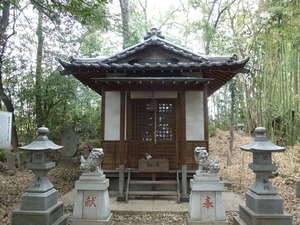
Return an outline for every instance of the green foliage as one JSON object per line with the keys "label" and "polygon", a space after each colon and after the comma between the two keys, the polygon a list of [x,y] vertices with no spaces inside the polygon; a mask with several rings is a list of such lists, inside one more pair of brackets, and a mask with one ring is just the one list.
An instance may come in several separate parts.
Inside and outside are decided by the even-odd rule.
{"label": "green foliage", "polygon": [[[249,55],[251,59],[247,65],[251,73],[237,75],[234,89],[235,97],[235,123],[244,123],[249,133],[257,126],[265,126],[272,140],[283,139],[286,144],[294,144],[300,135],[300,131],[296,128],[300,126],[300,81],[298,77],[300,73],[300,28],[299,24],[300,8],[299,1],[279,0],[260,1],[258,7],[251,1],[206,1],[190,0],[190,5],[182,4],[181,8],[170,8],[167,12],[154,18],[149,17],[145,1],[142,6],[142,1],[131,1],[131,13],[128,46],[138,43],[152,25],[158,27],[169,40],[182,46],[190,44],[192,52],[202,52],[218,54],[237,54],[243,58]],[[34,6],[34,12],[38,9],[43,11],[46,18],[43,28],[45,43],[44,47],[42,83],[40,91],[41,96],[44,122],[49,128],[54,139],[59,139],[61,131],[66,127],[70,128],[83,138],[93,138],[99,136],[100,118],[100,96],[82,85],[74,77],[62,77],[57,70],[57,58],[82,55],[88,57],[106,56],[119,49],[111,35],[107,36],[106,31],[117,33],[117,37],[121,39],[121,17],[118,13],[108,18],[107,0],[91,1],[87,0],[61,1],[42,1],[33,0],[26,2],[10,0],[16,13],[20,8],[29,2]],[[16,24],[17,38],[8,43],[3,63],[2,74],[4,88],[15,108],[16,121],[21,141],[25,142],[32,141],[36,134],[35,101],[36,90],[35,85],[35,66],[32,61],[35,57],[36,41],[35,34],[26,31],[35,30],[36,22],[32,17],[21,17],[27,13],[21,13]],[[216,129],[230,129],[230,92],[232,88],[227,84],[214,95],[210,97],[210,132],[212,136]],[[189,5],[197,12],[197,19],[192,19],[189,12]],[[0,9],[3,9],[4,2],[0,2]],[[181,32],[172,34],[179,27]],[[184,19],[178,14],[184,12]],[[203,50],[198,45],[205,46]],[[280,122],[274,126],[276,120]]]}
{"label": "green foliage", "polygon": [[4,149],[0,149],[0,161],[4,162],[6,160],[7,150]]}
{"label": "green foliage", "polygon": [[216,121],[211,118],[210,117],[209,124],[209,137],[211,137],[215,136],[217,129],[217,125]]}
{"label": "green foliage", "polygon": [[71,17],[78,20],[82,25],[86,25],[88,26],[97,24],[99,28],[104,27],[107,23],[107,10],[104,6],[110,1],[106,0],[97,0],[93,1],[87,0],[79,0],[65,1],[61,0],[53,1],[48,1],[42,2],[38,0],[30,0],[31,4],[38,9],[43,11],[43,13],[49,17],[53,21],[60,23],[62,15]]}

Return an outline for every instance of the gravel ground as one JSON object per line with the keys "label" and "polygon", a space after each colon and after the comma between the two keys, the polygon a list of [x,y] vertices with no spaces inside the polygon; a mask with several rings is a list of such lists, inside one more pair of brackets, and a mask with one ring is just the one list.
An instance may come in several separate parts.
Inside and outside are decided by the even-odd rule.
{"label": "gravel ground", "polygon": [[[300,180],[300,144],[287,149],[285,153],[274,154],[273,162],[280,167],[277,172],[271,177],[270,181],[284,200],[284,210],[293,215],[294,225],[300,225],[300,199],[295,197],[296,180]],[[31,171],[24,169],[18,169],[13,176],[8,175],[5,165],[1,164],[0,167],[0,225],[6,225],[10,224],[11,212],[20,206],[20,197],[28,187],[34,176]],[[252,162],[252,155],[241,151],[240,146],[251,142],[253,138],[243,134],[235,133],[234,146],[232,161],[232,166],[223,165],[219,175],[233,183],[232,191],[243,196],[254,179],[254,173],[248,168],[248,164]],[[161,225],[166,224],[181,225],[186,224],[186,220],[185,215],[168,213],[147,214],[137,215],[116,213],[114,216],[115,225]],[[65,194],[74,188],[74,185],[80,174],[77,169],[68,169],[60,167],[56,167],[49,172],[49,178],[59,192],[60,196]],[[229,132],[222,131],[218,131],[215,136],[210,139],[210,153],[213,156],[218,154],[221,158],[221,162],[227,162],[227,151],[229,144]],[[237,215],[237,212],[231,212],[227,214],[230,225],[233,216]],[[71,208],[65,209],[67,213],[73,212]]]}

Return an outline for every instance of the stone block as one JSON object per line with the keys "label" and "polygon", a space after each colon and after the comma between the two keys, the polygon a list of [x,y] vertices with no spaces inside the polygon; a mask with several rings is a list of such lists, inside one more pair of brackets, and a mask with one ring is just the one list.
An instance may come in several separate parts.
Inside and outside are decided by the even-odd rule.
{"label": "stone block", "polygon": [[226,221],[199,221],[191,220],[188,214],[187,213],[186,220],[186,224],[189,225],[228,225],[228,222]]}
{"label": "stone block", "polygon": [[239,216],[235,216],[234,218],[233,216],[233,225],[248,225],[242,220],[241,220]]}
{"label": "stone block", "polygon": [[103,191],[99,191],[93,190],[95,191],[87,190],[77,190],[77,194],[76,194],[73,212],[73,217],[76,219],[81,219],[102,220],[106,220],[109,216],[111,212],[110,209],[110,204],[109,199],[108,190]]}
{"label": "stone block", "polygon": [[57,203],[57,199],[58,191],[54,188],[44,193],[32,192],[25,192],[21,197],[21,202],[20,209],[23,210],[45,210],[51,207]]}
{"label": "stone block", "polygon": [[300,182],[299,180],[296,184],[296,196],[300,198]]}
{"label": "stone block", "polygon": [[76,156],[75,157],[61,156],[58,162],[56,163],[59,165],[63,167],[70,168],[78,167],[79,164],[80,166],[80,158]]}
{"label": "stone block", "polygon": [[95,182],[97,181],[92,182],[88,182],[88,180],[80,180],[75,182],[75,189],[78,190],[106,190],[109,186],[109,181],[110,180],[106,179],[102,182]]}
{"label": "stone block", "polygon": [[196,171],[196,175],[193,176],[194,181],[199,182],[220,182],[220,177],[215,173],[202,173],[198,171]]}
{"label": "stone block", "polygon": [[226,217],[223,199],[222,196],[222,192],[206,191],[194,191],[192,190],[190,198],[189,206],[188,210],[189,218],[193,221],[226,221]]}
{"label": "stone block", "polygon": [[284,212],[283,214],[258,214],[253,211],[248,207],[243,205],[240,205],[239,213],[239,217],[238,219],[234,219],[234,225],[245,225],[243,224],[252,225],[291,225],[293,224],[293,220],[292,215],[288,214]]}
{"label": "stone block", "polygon": [[75,156],[78,149],[79,142],[79,138],[69,129],[65,129],[62,135],[61,144],[63,147],[63,149],[61,151],[62,156],[67,157],[73,157]]}
{"label": "stone block", "polygon": [[15,169],[16,159],[16,154],[11,152],[8,152],[6,156],[8,170],[12,170]]}
{"label": "stone block", "polygon": [[111,213],[107,219],[103,220],[84,219],[80,219],[74,218],[70,221],[72,221],[72,225],[109,225],[113,224],[113,214]]}
{"label": "stone block", "polygon": [[224,185],[223,183],[219,181],[213,182],[200,182],[196,181],[193,179],[191,179],[190,182],[190,186],[193,191],[223,191],[224,189]]}
{"label": "stone block", "polygon": [[248,207],[256,213],[263,214],[282,214],[283,212],[283,199],[278,195],[258,195],[254,193],[251,191],[247,191],[246,196],[246,203],[247,207]]}
{"label": "stone block", "polygon": [[58,203],[48,209],[44,211],[26,210],[22,210],[18,209],[12,212],[12,225],[55,225],[66,225],[67,223],[68,217],[67,215],[63,215],[64,211],[64,207],[62,202],[58,202]]}
{"label": "stone block", "polygon": [[76,191],[77,189],[74,206],[73,213],[73,221],[79,224],[88,224],[92,225],[101,223],[105,224],[109,224],[111,215],[110,205],[109,198],[108,190],[109,184],[108,178],[103,181],[97,181],[89,180],[88,176],[81,177],[79,181],[76,181],[75,186]]}
{"label": "stone block", "polygon": [[17,168],[20,168],[21,166],[21,157],[19,152],[17,152],[16,155],[16,162]]}

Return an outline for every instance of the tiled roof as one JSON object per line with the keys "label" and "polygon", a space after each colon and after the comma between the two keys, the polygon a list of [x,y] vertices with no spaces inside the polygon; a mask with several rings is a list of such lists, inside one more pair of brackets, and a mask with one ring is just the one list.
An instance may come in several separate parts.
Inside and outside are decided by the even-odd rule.
{"label": "tiled roof", "polygon": [[[149,31],[147,36],[143,42],[128,48],[108,58],[73,58],[68,62],[63,60],[59,60],[64,69],[61,74],[72,74],[83,83],[99,93],[99,91],[94,83],[97,78],[101,78],[101,82],[106,78],[111,78],[106,76],[107,72],[146,71],[178,71],[203,72],[205,77],[202,77],[212,80],[208,86],[208,95],[212,94],[239,72],[245,72],[244,66],[248,62],[249,58],[238,61],[236,55],[228,56],[202,56],[166,41],[159,31],[156,28]],[[132,60],[133,57],[140,52],[147,51],[148,46],[150,52],[152,47],[161,49],[176,56],[177,61],[159,59],[155,60],[148,59],[142,60]],[[164,76],[163,72],[160,76]]]}
{"label": "tiled roof", "polygon": [[244,63],[248,61],[248,58],[247,58],[241,61],[215,61],[193,62],[186,62],[170,63],[172,62],[164,63],[165,62],[157,63],[136,63],[132,64],[126,63],[110,63],[98,61],[91,61],[75,60],[70,63],[66,62],[67,61],[60,60],[60,62],[68,71],[68,68],[81,68],[108,69],[145,69],[149,68],[150,69],[158,69],[162,68],[164,69],[187,68],[196,68],[194,69],[206,67],[208,68],[212,67],[233,66],[239,65]]}

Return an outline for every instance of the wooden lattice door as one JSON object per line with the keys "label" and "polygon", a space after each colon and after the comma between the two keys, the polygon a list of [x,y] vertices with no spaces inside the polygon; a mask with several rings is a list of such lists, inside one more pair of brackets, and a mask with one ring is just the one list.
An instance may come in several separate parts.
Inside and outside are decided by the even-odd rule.
{"label": "wooden lattice door", "polygon": [[129,127],[130,139],[129,143],[128,156],[129,167],[137,167],[139,159],[144,158],[146,153],[151,154],[155,158],[169,159],[170,169],[176,169],[178,160],[177,156],[176,133],[176,100],[154,99],[152,100],[138,100],[132,101],[131,106],[130,119],[131,123]]}

